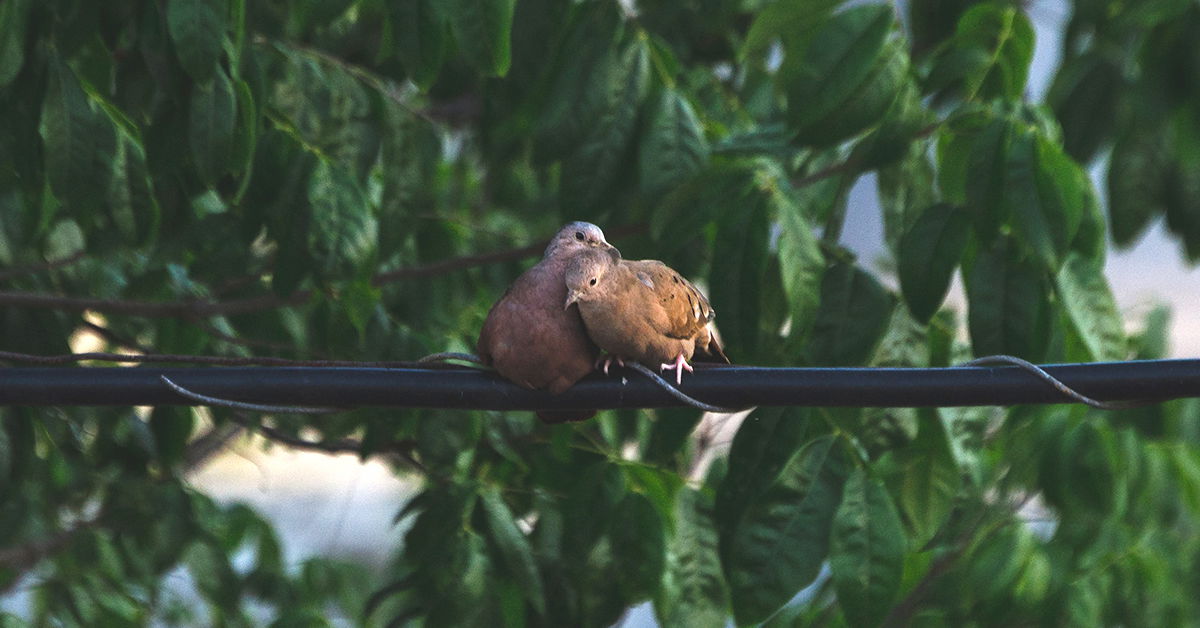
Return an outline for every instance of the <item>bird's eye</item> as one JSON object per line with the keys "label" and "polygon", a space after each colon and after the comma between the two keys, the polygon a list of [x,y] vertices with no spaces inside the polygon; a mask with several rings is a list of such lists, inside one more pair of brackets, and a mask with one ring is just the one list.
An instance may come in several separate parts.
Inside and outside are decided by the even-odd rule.
{"label": "bird's eye", "polygon": [[596,285],[597,281],[597,279],[595,278],[591,278],[588,284],[593,286]]}
{"label": "bird's eye", "polygon": [[577,231],[574,235],[576,240],[581,241],[582,241],[586,238],[582,232]]}

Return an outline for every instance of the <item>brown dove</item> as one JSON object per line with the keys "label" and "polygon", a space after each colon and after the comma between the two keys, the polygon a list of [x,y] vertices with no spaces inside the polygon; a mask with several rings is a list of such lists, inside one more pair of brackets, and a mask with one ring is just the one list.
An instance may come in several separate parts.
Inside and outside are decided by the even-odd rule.
{"label": "brown dove", "polygon": [[675,370],[677,383],[681,383],[683,370],[694,371],[687,361],[695,357],[704,361],[730,363],[708,326],[715,315],[707,300],[695,286],[670,267],[657,260],[630,261],[589,251],[575,256],[568,265],[565,277],[567,292],[564,308],[577,304],[589,337],[602,349],[618,360],[630,359],[660,370]]}
{"label": "brown dove", "polygon": [[[564,309],[562,305],[567,293],[564,279],[568,262],[583,251],[593,251],[619,260],[619,252],[607,242],[600,227],[586,222],[572,222],[561,228],[546,248],[543,259],[521,275],[491,308],[481,330],[476,347],[477,354],[485,364],[492,366],[503,377],[525,388],[562,392],[593,370],[599,350],[586,334],[577,308]],[[590,412],[584,415],[577,413],[538,413],[545,418],[556,420],[581,420],[590,417]]]}

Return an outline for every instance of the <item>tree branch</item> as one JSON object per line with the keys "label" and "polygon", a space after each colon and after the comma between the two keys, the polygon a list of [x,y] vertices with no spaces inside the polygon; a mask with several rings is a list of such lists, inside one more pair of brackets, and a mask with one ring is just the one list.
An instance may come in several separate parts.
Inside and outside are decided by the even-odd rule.
{"label": "tree branch", "polygon": [[[15,291],[0,291],[0,306],[77,311],[91,310],[103,313],[150,317],[203,318],[212,316],[241,314],[303,304],[311,298],[313,290],[301,290],[285,297],[269,294],[226,301],[211,301],[195,300],[164,302],[138,300],[104,299],[39,294]],[[534,257],[544,249],[549,240],[544,240],[524,247],[461,257],[379,273],[372,278],[372,285],[379,286],[405,280],[434,277],[479,266]],[[649,227],[645,222],[615,228],[610,234],[614,237],[644,233]]]}

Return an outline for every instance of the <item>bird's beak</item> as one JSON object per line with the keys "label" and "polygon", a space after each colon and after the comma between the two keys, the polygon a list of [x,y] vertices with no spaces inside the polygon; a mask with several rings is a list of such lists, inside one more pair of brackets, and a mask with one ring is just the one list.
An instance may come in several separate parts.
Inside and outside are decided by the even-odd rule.
{"label": "bird's beak", "polygon": [[580,296],[578,292],[573,290],[568,290],[568,294],[564,306],[564,310],[568,309],[571,305],[577,302]]}

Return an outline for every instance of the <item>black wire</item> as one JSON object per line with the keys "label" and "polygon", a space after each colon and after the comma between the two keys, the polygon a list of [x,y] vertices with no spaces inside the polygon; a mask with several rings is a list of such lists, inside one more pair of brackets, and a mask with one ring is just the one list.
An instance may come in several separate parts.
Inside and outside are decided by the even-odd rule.
{"label": "black wire", "polygon": [[[632,407],[670,407],[684,405],[677,397],[646,378],[591,375],[560,395],[522,389],[489,372],[465,368],[235,367],[199,368],[143,366],[68,368],[26,367],[0,368],[0,405],[186,405],[196,403],[163,385],[160,375],[194,393],[218,399],[279,406],[460,408],[502,410],[575,410]],[[718,407],[781,406],[925,407],[1065,403],[1064,392],[1017,366],[962,366],[926,369],[882,368],[774,368],[696,365],[678,391]],[[1200,395],[1200,360],[1163,360],[1038,366],[1057,382],[1094,401],[1152,403]]]}

